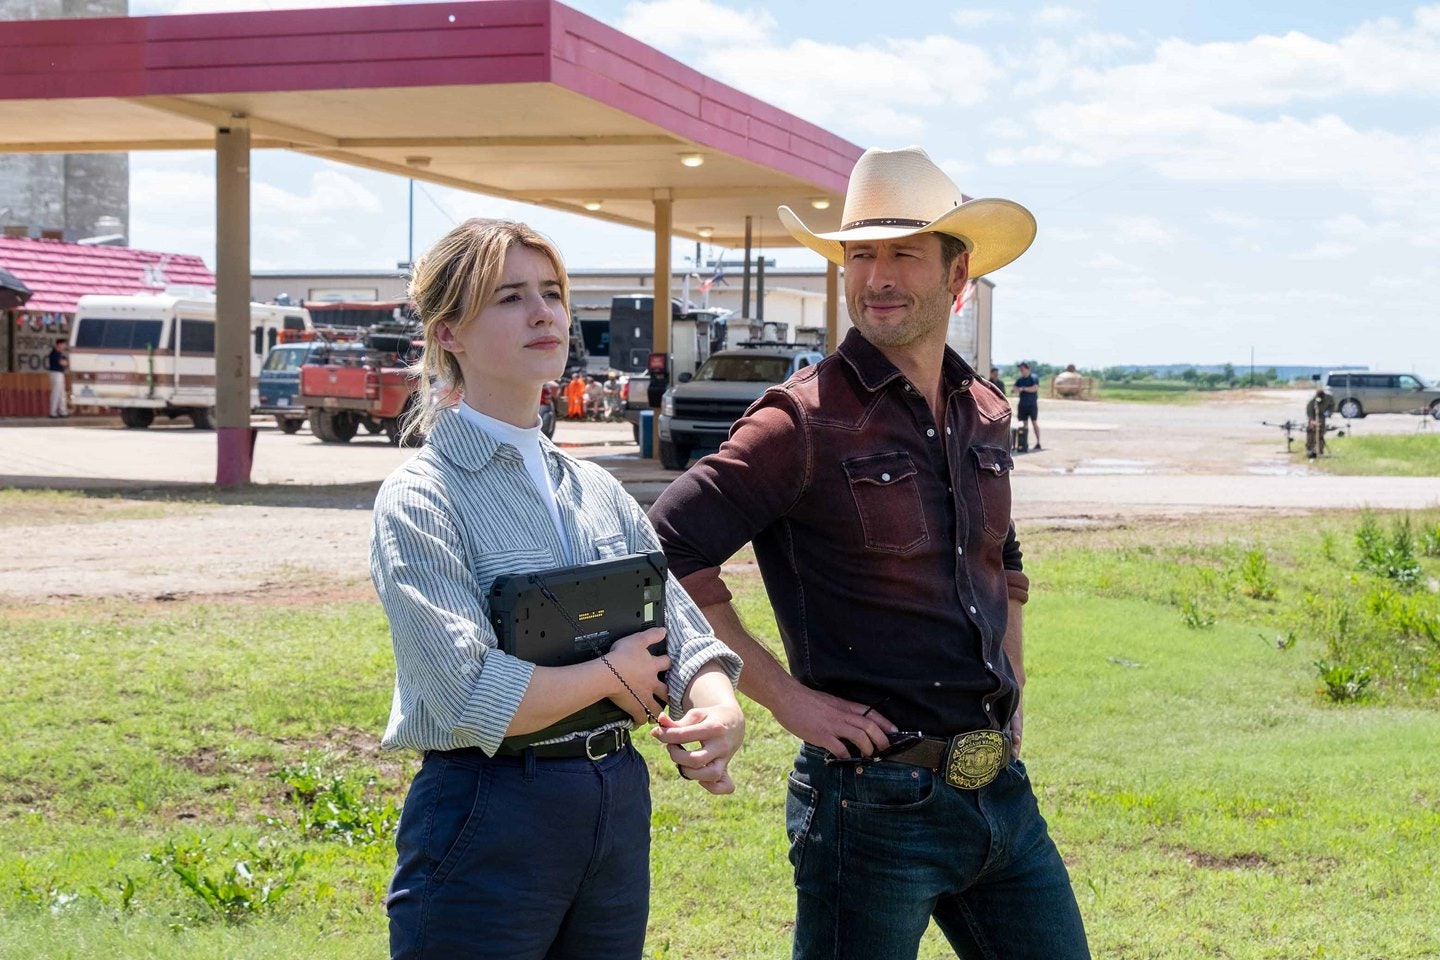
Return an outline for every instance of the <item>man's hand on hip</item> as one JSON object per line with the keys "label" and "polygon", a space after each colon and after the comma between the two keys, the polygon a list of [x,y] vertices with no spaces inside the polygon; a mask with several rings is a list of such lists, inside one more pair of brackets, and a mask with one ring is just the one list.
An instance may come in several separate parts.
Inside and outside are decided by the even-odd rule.
{"label": "man's hand on hip", "polygon": [[778,703],[771,709],[778,722],[788,731],[802,740],[822,748],[839,757],[856,755],[870,756],[889,747],[888,733],[897,731],[896,725],[872,708],[803,686],[796,681],[782,703]]}

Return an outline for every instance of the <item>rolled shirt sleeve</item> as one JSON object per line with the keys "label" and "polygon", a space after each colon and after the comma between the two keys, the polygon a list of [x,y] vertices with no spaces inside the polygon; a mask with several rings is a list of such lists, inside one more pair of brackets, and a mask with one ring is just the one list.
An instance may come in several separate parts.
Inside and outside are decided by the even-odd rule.
{"label": "rolled shirt sleeve", "polygon": [[[683,696],[698,672],[712,661],[720,665],[733,685],[737,685],[743,664],[741,658],[715,636],[712,628],[696,604],[673,575],[667,575],[666,603],[667,649],[672,662],[667,677],[669,708],[671,716],[677,719],[684,714]],[[631,552],[647,553],[661,550],[659,539],[649,521],[637,503],[622,491],[622,513]]]}
{"label": "rolled shirt sleeve", "polygon": [[499,651],[479,586],[466,561],[464,538],[436,483],[425,476],[401,471],[386,481],[376,499],[371,541],[371,575],[391,627],[397,671],[394,712],[383,745],[421,749],[450,749],[475,746],[492,756],[499,747],[530,682],[535,666]]}

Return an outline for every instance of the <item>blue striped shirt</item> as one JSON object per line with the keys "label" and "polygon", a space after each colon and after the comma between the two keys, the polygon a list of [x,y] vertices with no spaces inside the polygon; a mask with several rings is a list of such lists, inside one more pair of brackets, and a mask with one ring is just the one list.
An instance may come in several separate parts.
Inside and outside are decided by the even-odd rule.
{"label": "blue striped shirt", "polygon": [[[451,410],[440,416],[423,449],[384,481],[375,503],[371,542],[371,575],[390,623],[396,662],[396,681],[390,718],[382,746],[437,751],[477,746],[491,755],[498,748],[528,686],[535,666],[499,651],[489,616],[487,595],[496,576],[564,566],[564,547],[519,453]],[[547,439],[542,441],[555,487],[563,527],[577,564],[659,549],[658,539],[640,507],[602,467],[567,456]],[[715,637],[701,613],[672,577],[667,587],[667,639],[672,665],[668,675],[670,710],[678,717],[688,684],[706,663],[717,660],[735,683],[742,661]]]}

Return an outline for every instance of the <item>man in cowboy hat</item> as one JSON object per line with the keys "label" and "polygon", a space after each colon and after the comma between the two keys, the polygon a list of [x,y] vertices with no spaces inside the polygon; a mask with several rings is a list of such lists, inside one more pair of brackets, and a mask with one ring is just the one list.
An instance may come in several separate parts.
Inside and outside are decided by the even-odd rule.
{"label": "man in cowboy hat", "polygon": [[[651,512],[673,570],[722,638],[747,660],[741,688],[803,742],[788,782],[786,817],[797,895],[795,958],[912,958],[932,916],[960,957],[1065,960],[1089,957],[1076,900],[1021,763],[1022,607],[1029,590],[1010,513],[1010,407],[1003,395],[945,345],[949,310],[967,281],[1000,268],[1024,252],[1035,235],[1034,218],[1017,203],[994,199],[968,201],[921,149],[865,152],[852,173],[839,232],[814,234],[785,206],[780,218],[798,240],[845,268],[845,292],[854,328],[834,354],[767,392],[734,427],[726,444],[672,483]],[[741,624],[719,572],[723,561],[752,541],[790,664],[784,668]]]}

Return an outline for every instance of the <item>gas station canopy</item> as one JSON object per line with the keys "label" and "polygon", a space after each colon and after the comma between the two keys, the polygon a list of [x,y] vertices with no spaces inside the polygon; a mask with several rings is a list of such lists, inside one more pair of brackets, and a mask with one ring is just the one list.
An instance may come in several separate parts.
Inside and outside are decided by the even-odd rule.
{"label": "gas station canopy", "polygon": [[476,0],[458,3],[5,23],[0,29],[0,152],[58,153],[215,148],[216,131],[239,119],[248,123],[252,148],[286,148],[339,162],[653,230],[655,200],[670,200],[673,234],[731,247],[742,245],[746,215],[764,246],[794,245],[774,214],[778,203],[793,206],[817,229],[836,229],[848,173],[862,150],[833,134],[719,83],[635,40],[552,0]]}

